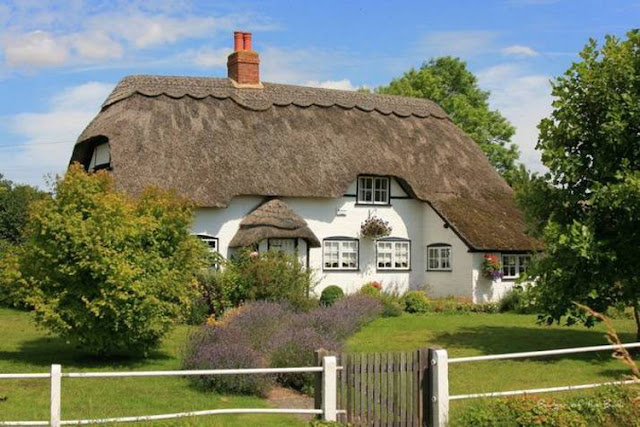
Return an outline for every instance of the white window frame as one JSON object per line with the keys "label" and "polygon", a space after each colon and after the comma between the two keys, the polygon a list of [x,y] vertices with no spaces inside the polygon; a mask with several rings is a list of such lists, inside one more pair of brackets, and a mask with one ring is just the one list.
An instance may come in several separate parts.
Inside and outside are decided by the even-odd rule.
{"label": "white window frame", "polygon": [[[426,271],[452,271],[452,246],[448,244],[432,244],[427,246],[427,254]],[[437,263],[436,267],[431,267],[431,261],[435,259]],[[448,261],[448,266],[445,265],[444,261],[446,258]],[[438,255],[434,258],[432,254],[432,250],[433,252]],[[446,251],[446,257],[443,257],[443,255]]]}
{"label": "white window frame", "polygon": [[[501,259],[502,263],[503,279],[515,279],[519,278],[521,274],[525,272],[530,262],[531,258],[531,254],[503,254]],[[507,258],[515,258],[515,263],[509,265],[513,265],[515,275],[505,273],[505,269],[507,264],[506,261]],[[522,262],[523,258],[528,260],[526,262]]]}
{"label": "white window frame", "polygon": [[[330,238],[323,241],[323,258],[322,262],[323,270],[338,271],[355,271],[359,270],[359,240],[350,238],[338,239],[340,238]],[[327,247],[335,247],[337,250],[337,261],[338,265],[337,267],[327,266]],[[344,264],[346,258],[344,254],[355,254],[355,267],[345,267]],[[351,246],[355,243],[355,251]],[[328,254],[333,257],[334,253]]]}
{"label": "white window frame", "polygon": [[[111,161],[110,151],[110,147],[108,142],[103,142],[94,146],[91,157],[88,170],[92,171],[93,170],[107,167],[110,165]],[[104,156],[105,154],[102,150],[106,150],[106,157],[108,157],[108,161],[102,161],[98,164],[98,155]]]}
{"label": "white window frame", "polygon": [[[390,191],[391,181],[389,177],[377,176],[358,176],[357,195],[357,204],[374,205],[390,205]],[[386,188],[377,188],[380,183],[380,187],[384,186]],[[367,194],[371,200],[367,200]],[[375,199],[379,196],[379,201]]]}
{"label": "white window frame", "polygon": [[197,237],[207,245],[209,252],[214,253],[218,253],[219,251],[219,239],[216,237],[203,233],[197,233],[196,236]]}
{"label": "white window frame", "polygon": [[[407,271],[411,269],[411,241],[406,239],[384,239],[376,241],[376,268],[380,271]],[[407,267],[396,267],[396,259],[399,245],[407,247]],[[390,267],[384,266],[380,266],[380,254],[390,254]],[[381,245],[390,245],[391,249],[389,250],[381,250]]]}

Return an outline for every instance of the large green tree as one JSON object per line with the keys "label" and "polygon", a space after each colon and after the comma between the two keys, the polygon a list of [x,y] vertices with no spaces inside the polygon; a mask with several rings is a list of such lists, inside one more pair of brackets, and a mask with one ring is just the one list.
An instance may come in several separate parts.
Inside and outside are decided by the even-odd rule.
{"label": "large green tree", "polygon": [[378,87],[375,92],[386,94],[425,98],[429,99],[440,105],[451,118],[453,122],[468,134],[481,148],[485,152],[494,168],[509,180],[517,167],[519,152],[516,146],[509,142],[516,129],[496,110],[491,110],[488,103],[490,93],[479,88],[477,78],[466,68],[466,63],[458,58],[447,56],[429,60],[418,69],[412,69],[392,81],[389,85]]}
{"label": "large green tree", "polygon": [[550,323],[566,315],[569,323],[581,320],[588,324],[594,322],[571,303],[577,301],[601,312],[616,304],[634,306],[640,341],[640,61],[640,32],[635,30],[628,33],[625,41],[609,35],[601,47],[592,39],[580,53],[581,59],[553,82],[553,111],[550,117],[541,121],[538,147],[542,152],[542,159],[550,172],[544,176],[534,176],[532,180],[518,187],[518,199],[534,230],[544,239],[546,250],[530,271],[531,278],[536,278],[540,302]]}
{"label": "large green tree", "polygon": [[192,219],[192,207],[172,192],[148,189],[136,199],[115,190],[112,176],[105,171],[89,175],[77,163],[55,184],[53,196],[32,204],[23,242],[2,263],[0,283],[6,294],[19,297],[32,308],[38,323],[65,338],[78,344],[85,350],[102,354],[132,351],[147,351],[157,345],[161,337],[187,313],[197,290],[194,274],[203,265],[206,249],[189,231]]}
{"label": "large green tree", "polygon": [[0,174],[0,239],[12,244],[18,244],[22,238],[22,232],[27,222],[29,204],[35,200],[42,199],[47,194],[34,187],[26,185],[17,185],[10,181],[3,178],[2,174]]}

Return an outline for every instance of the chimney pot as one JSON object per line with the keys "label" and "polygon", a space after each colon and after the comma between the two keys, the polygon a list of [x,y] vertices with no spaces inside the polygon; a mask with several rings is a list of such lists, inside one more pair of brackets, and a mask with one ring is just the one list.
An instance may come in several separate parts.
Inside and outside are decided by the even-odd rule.
{"label": "chimney pot", "polygon": [[246,32],[244,33],[243,34],[243,42],[244,50],[246,51],[250,51],[252,50],[251,41],[252,37],[251,33]]}
{"label": "chimney pot", "polygon": [[244,50],[243,47],[243,33],[239,31],[235,31],[237,32],[234,32],[234,51],[236,52]]}
{"label": "chimney pot", "polygon": [[251,33],[236,31],[234,34],[234,52],[229,55],[227,63],[228,71],[228,77],[234,81],[236,85],[255,88],[262,88],[259,76],[259,57],[258,53],[251,50]]}

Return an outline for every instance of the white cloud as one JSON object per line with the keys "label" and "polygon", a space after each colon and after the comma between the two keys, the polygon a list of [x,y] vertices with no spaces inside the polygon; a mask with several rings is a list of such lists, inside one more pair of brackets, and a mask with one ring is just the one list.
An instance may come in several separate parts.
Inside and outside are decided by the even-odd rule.
{"label": "white cloud", "polygon": [[11,178],[11,172],[19,172],[19,181],[37,185],[43,185],[43,175],[50,173],[62,173],[66,168],[76,139],[97,113],[102,103],[114,87],[112,83],[90,82],[84,84],[68,88],[52,97],[48,111],[41,113],[21,113],[8,118],[8,124],[12,133],[25,140],[21,146],[12,152],[3,152],[0,158],[0,171],[8,171],[7,176]]}
{"label": "white cloud", "polygon": [[[144,61],[149,64],[165,58],[166,53],[157,48],[165,45],[178,43],[188,39],[215,39],[218,33],[228,30],[230,39],[225,39],[225,46],[231,45],[230,30],[243,27],[255,31],[268,31],[277,28],[267,17],[248,13],[233,13],[225,15],[199,14],[192,12],[188,2],[152,2],[122,0],[91,6],[79,1],[65,2],[55,7],[46,2],[19,2],[7,7],[0,6],[0,62],[0,69],[4,67],[8,71],[48,67],[113,65]],[[212,56],[212,52],[204,52],[196,59],[199,66],[217,66],[220,60]],[[223,50],[218,48],[216,54]],[[147,51],[143,56],[141,50]]]}
{"label": "white cloud", "polygon": [[147,15],[140,13],[131,14],[112,13],[97,16],[91,19],[89,27],[99,28],[121,37],[137,48],[145,48],[175,42],[181,39],[205,36],[213,34],[215,27],[215,21],[213,17],[186,16],[176,17],[161,15]]}
{"label": "white cloud", "polygon": [[308,82],[329,85],[333,83],[337,87],[346,88],[345,80],[335,77],[335,73],[344,67],[352,67],[358,60],[351,55],[346,55],[341,51],[319,49],[310,47],[305,49],[288,49],[273,47],[268,47],[260,53],[261,59],[261,79],[264,81],[304,85],[312,85]]}
{"label": "white cloud", "polygon": [[36,31],[28,33],[14,36],[9,36],[5,37],[2,43],[5,49],[4,53],[7,63],[11,66],[40,67],[44,66],[61,65],[66,61],[69,55],[68,49],[65,43],[46,32],[40,31]]}
{"label": "white cloud", "polygon": [[462,56],[468,56],[484,52],[487,50],[498,35],[498,32],[488,31],[439,31],[428,34],[418,41],[418,49],[426,55],[435,56],[443,55]]}
{"label": "white cloud", "polygon": [[540,153],[535,150],[539,133],[537,126],[542,118],[549,116],[552,110],[551,88],[549,82],[549,76],[538,74],[527,74],[526,70],[515,64],[502,64],[477,72],[480,86],[491,91],[490,106],[500,111],[517,129],[512,141],[519,146],[521,153],[521,161],[532,170],[540,172],[547,171],[541,162]]}
{"label": "white cloud", "polygon": [[352,91],[357,90],[357,87],[352,84],[350,80],[346,79],[340,80],[324,80],[326,81],[310,80],[303,84],[304,86],[308,86],[321,88],[332,89],[345,90]]}
{"label": "white cloud", "polygon": [[71,43],[78,55],[83,58],[92,59],[103,59],[118,58],[122,57],[124,50],[120,43],[114,40],[107,34],[101,31],[92,31],[82,34],[76,34],[71,37]]}
{"label": "white cloud", "polygon": [[192,56],[191,61],[198,66],[208,68],[220,67],[225,66],[227,62],[227,58],[232,51],[232,48],[210,49],[205,48],[197,51],[188,53],[187,56]]}
{"label": "white cloud", "polygon": [[502,54],[506,56],[530,57],[538,56],[539,54],[538,52],[530,47],[521,45],[514,45],[503,48],[501,51]]}

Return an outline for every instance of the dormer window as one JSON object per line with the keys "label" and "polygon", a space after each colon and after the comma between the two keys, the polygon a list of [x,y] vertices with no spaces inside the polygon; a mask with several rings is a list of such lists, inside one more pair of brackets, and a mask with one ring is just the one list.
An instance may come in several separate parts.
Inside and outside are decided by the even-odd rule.
{"label": "dormer window", "polygon": [[107,168],[110,166],[110,150],[108,142],[104,142],[95,146],[92,153],[88,169],[90,171],[94,171]]}
{"label": "dormer window", "polygon": [[358,198],[357,200],[358,204],[388,205],[390,198],[389,194],[390,192],[390,181],[389,177],[367,176],[360,176],[358,179]]}

